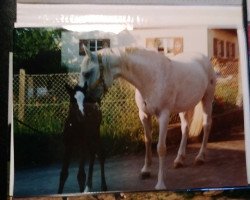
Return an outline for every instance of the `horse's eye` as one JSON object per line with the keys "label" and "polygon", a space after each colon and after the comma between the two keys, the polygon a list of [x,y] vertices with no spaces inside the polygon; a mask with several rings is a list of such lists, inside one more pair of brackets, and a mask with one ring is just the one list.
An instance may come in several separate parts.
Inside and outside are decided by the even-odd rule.
{"label": "horse's eye", "polygon": [[91,72],[86,72],[85,74],[84,72],[84,76],[87,80],[90,76],[91,74]]}

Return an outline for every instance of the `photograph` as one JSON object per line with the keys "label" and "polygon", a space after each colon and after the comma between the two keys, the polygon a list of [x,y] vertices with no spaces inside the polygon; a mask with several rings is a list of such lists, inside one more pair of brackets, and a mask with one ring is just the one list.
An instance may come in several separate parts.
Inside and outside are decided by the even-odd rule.
{"label": "photograph", "polygon": [[[14,42],[13,49],[13,97],[14,139],[14,197],[98,192],[172,191],[199,188],[243,187],[248,185],[246,139],[246,109],[244,78],[245,63],[241,59],[246,52],[242,51],[242,32],[238,30],[243,18],[238,17],[231,25],[223,17],[216,23],[216,17],[208,17],[208,12],[215,11],[226,17],[231,12],[232,17],[239,16],[241,6],[231,6],[225,9],[214,6],[205,6],[197,14],[189,15],[198,9],[194,5],[187,9],[183,6],[171,6],[151,7],[159,13],[153,17],[149,7],[140,6],[130,11],[130,20],[133,24],[122,26],[117,30],[118,21],[125,18],[103,14],[103,21],[114,21],[114,26],[110,23],[105,29],[97,23],[76,26],[28,27],[16,26],[13,33]],[[207,20],[203,23],[191,21],[197,16]],[[120,16],[131,7],[123,6]],[[95,15],[87,15],[91,20],[96,20]],[[171,22],[169,18],[175,19],[176,25]],[[166,25],[158,19],[166,19]],[[116,9],[110,6],[108,11]],[[188,14],[189,18],[183,21]],[[183,10],[187,12],[176,12]]]}

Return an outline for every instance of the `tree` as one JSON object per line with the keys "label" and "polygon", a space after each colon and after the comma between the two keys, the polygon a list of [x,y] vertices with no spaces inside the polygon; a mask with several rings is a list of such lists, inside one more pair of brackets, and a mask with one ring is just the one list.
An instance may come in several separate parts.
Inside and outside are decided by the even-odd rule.
{"label": "tree", "polygon": [[20,68],[24,68],[29,73],[35,74],[38,73],[54,73],[64,71],[66,69],[61,67],[60,45],[61,39],[61,29],[35,28],[19,28],[14,31],[14,73],[18,73]]}

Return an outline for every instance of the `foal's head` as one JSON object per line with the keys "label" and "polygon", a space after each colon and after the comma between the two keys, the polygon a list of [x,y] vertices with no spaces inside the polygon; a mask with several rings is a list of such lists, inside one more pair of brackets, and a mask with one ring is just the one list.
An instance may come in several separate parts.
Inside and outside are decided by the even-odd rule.
{"label": "foal's head", "polygon": [[78,121],[82,119],[85,113],[84,112],[84,100],[86,95],[87,89],[87,83],[85,83],[84,87],[82,87],[78,86],[78,85],[73,88],[67,84],[65,86],[66,90],[70,97],[69,114],[70,116],[74,116],[76,117]]}

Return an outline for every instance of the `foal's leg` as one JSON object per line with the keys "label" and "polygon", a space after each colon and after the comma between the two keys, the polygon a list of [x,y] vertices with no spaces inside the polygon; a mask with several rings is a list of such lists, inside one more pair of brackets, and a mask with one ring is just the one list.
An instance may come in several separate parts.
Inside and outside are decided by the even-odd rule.
{"label": "foal's leg", "polygon": [[164,110],[166,111],[162,111],[162,112],[158,118],[159,124],[159,138],[157,146],[157,150],[159,158],[159,166],[158,177],[158,181],[155,187],[155,189],[159,190],[166,189],[165,183],[164,182],[166,171],[166,141],[167,131],[169,120],[169,114],[170,114],[168,110]]}
{"label": "foal's leg", "polygon": [[58,192],[60,195],[63,191],[64,186],[66,181],[68,177],[68,170],[69,166],[72,153],[72,147],[66,145],[65,148],[65,152],[63,158],[63,164],[61,170],[60,176],[60,180],[59,185]]}
{"label": "foal's leg", "polygon": [[80,160],[78,173],[77,178],[80,191],[81,192],[83,192],[85,187],[86,175],[84,167],[85,163],[84,152],[84,147],[81,148],[83,148],[81,154],[80,153],[81,157]]}
{"label": "foal's leg", "polygon": [[88,174],[86,186],[84,192],[90,192],[92,188],[92,182],[93,170],[95,158],[95,150],[94,152],[91,148],[89,152],[90,156],[89,154],[89,165]]}
{"label": "foal's leg", "polygon": [[104,167],[105,159],[105,154],[104,149],[101,143],[101,141],[99,141],[98,146],[101,148],[98,148],[97,153],[99,159],[101,170],[101,190],[103,191],[107,191],[107,186],[105,176],[105,171]]}
{"label": "foal's leg", "polygon": [[177,156],[174,162],[174,168],[176,168],[183,167],[184,163],[184,161],[186,153],[186,149],[188,134],[188,125],[187,116],[187,112],[181,112],[183,113],[179,113],[180,118],[181,122],[181,126],[182,136],[180,145]]}
{"label": "foal's leg", "polygon": [[140,110],[139,112],[139,116],[144,128],[144,132],[145,146],[146,151],[145,156],[145,162],[143,167],[141,170],[141,176],[142,178],[146,178],[150,176],[151,169],[150,169],[152,162],[152,150],[151,146],[152,142],[152,133],[151,116],[147,114]]}

